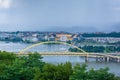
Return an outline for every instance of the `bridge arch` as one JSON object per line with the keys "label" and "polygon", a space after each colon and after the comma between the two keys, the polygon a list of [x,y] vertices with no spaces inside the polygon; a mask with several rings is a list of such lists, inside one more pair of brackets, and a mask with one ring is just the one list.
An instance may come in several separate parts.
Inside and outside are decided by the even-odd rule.
{"label": "bridge arch", "polygon": [[76,48],[87,55],[88,55],[88,53],[82,49],[74,45],[64,42],[52,41],[48,41],[46,42],[42,42],[34,44],[23,49],[18,53],[21,54],[30,49],[37,46],[44,44],[54,43],[59,44],[63,44],[74,47],[75,48]]}
{"label": "bridge arch", "polygon": [[[24,52],[32,48],[40,45],[43,44],[55,43],[58,44],[63,44],[74,47],[75,48],[76,48],[84,53],[86,58],[85,60],[88,60],[88,57],[93,53],[89,53],[80,48],[76,46],[65,42],[52,41],[48,41],[46,42],[42,42],[34,44],[25,48],[21,50],[18,54],[24,54]],[[108,57],[117,58],[120,62],[120,56],[116,56],[107,54],[95,53],[94,52],[93,56],[96,55],[97,56],[101,56]]]}
{"label": "bridge arch", "polygon": [[[89,53],[82,49],[76,46],[65,42],[52,41],[48,41],[46,42],[40,42],[29,46],[21,50],[20,51],[18,54],[24,54],[24,52],[34,47],[44,44],[54,43],[59,44],[63,44],[74,47],[75,48],[76,48],[85,54],[86,54],[87,58],[89,54],[90,55],[92,53]],[[96,55],[107,56],[115,58],[120,58],[120,56],[115,56],[107,54],[95,53],[94,54]]]}

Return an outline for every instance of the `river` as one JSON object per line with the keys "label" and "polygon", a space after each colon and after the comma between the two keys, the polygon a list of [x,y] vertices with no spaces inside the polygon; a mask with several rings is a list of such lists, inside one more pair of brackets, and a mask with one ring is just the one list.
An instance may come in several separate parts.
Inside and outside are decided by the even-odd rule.
{"label": "river", "polygon": [[[44,57],[43,60],[44,61],[46,62],[55,64],[62,63],[69,61],[70,62],[74,65],[77,63],[83,64],[85,63],[84,61],[84,57],[76,56],[64,56],[60,55],[62,56],[42,56]],[[103,62],[104,63],[97,62],[92,58],[89,59],[91,60],[87,63],[88,67],[87,67],[88,69],[92,68],[97,69],[108,67],[109,67],[111,73],[113,73],[117,76],[120,76],[120,69],[119,71],[120,67],[120,63],[116,63],[110,62],[109,63]],[[66,45],[60,44],[56,44],[52,45],[42,44],[44,45],[40,45],[36,47],[30,49],[27,51],[30,51],[35,52],[33,51],[42,52],[49,52],[47,51],[51,52],[58,51],[60,52],[68,50],[68,49],[71,47]],[[23,49],[31,45],[33,44],[19,43],[14,43],[10,42],[8,43],[4,42],[0,42],[0,50],[3,51],[14,52],[18,52]]]}

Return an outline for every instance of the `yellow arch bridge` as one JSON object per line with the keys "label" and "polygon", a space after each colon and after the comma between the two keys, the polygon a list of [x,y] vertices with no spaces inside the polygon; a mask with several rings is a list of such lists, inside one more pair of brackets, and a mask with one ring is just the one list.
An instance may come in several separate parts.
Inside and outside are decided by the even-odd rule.
{"label": "yellow arch bridge", "polygon": [[44,55],[65,55],[74,56],[72,55],[77,56],[81,56],[85,57],[85,61],[88,62],[89,58],[92,58],[90,57],[95,58],[96,58],[97,61],[105,61],[110,62],[108,61],[120,62],[120,54],[112,54],[108,53],[110,54],[98,53],[89,53],[78,47],[71,44],[69,44],[65,42],[51,41],[47,41],[49,42],[42,42],[34,44],[25,48],[18,53],[16,54],[19,55],[28,55],[29,53],[30,52],[25,52],[28,50],[34,47],[44,44],[54,44],[52,43],[59,44],[63,44],[74,47],[75,48],[76,48],[82,52],[65,52],[67,51],[63,52],[39,52],[39,54]]}

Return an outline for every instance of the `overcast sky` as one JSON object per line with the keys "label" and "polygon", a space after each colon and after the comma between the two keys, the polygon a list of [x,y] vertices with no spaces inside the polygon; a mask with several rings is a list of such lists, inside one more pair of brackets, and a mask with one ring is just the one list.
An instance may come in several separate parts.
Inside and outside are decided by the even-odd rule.
{"label": "overcast sky", "polygon": [[120,0],[0,0],[0,31],[19,31],[23,30],[46,31],[74,31],[78,32],[101,31],[120,31]]}

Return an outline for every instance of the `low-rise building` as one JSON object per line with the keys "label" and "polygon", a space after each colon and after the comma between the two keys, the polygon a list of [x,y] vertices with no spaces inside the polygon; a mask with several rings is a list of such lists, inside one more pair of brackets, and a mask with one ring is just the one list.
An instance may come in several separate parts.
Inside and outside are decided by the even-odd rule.
{"label": "low-rise building", "polygon": [[56,36],[55,40],[58,41],[66,42],[67,41],[71,41],[72,39],[72,35],[70,34],[56,34]]}
{"label": "low-rise building", "polygon": [[22,40],[26,42],[26,41],[31,42],[38,42],[39,41],[37,37],[29,36],[27,37],[23,37]]}
{"label": "low-rise building", "polygon": [[55,41],[55,36],[54,35],[50,35],[48,39],[48,41]]}
{"label": "low-rise building", "polygon": [[72,37],[73,38],[72,41],[80,41],[84,39],[84,37],[79,34],[73,34]]}

